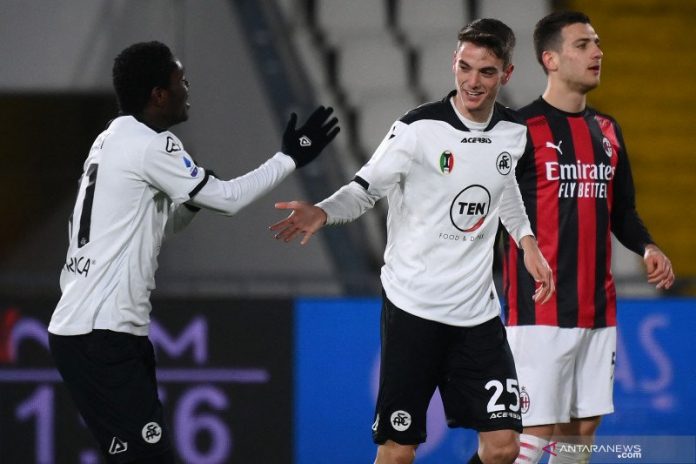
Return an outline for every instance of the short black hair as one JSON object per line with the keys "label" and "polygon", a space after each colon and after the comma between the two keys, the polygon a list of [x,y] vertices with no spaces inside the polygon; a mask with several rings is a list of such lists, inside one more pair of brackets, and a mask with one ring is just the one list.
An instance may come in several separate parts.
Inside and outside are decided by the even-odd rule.
{"label": "short black hair", "polygon": [[512,54],[516,41],[515,35],[511,28],[501,21],[493,18],[478,19],[463,27],[458,34],[458,49],[463,42],[470,42],[487,48],[492,51],[494,55],[503,60],[505,68],[512,62]]}
{"label": "short black hair", "polygon": [[537,22],[534,31],[534,46],[537,59],[546,73],[542,58],[543,52],[549,50],[560,51],[562,36],[561,32],[563,28],[569,25],[578,23],[587,24],[591,24],[590,19],[586,14],[576,11],[557,11],[546,16]]}
{"label": "short black hair", "polygon": [[135,43],[123,50],[115,59],[112,73],[113,83],[117,98],[120,114],[140,114],[146,106],[153,88],[157,87],[168,88],[170,84],[171,73],[176,69],[175,58],[167,45],[157,41]]}

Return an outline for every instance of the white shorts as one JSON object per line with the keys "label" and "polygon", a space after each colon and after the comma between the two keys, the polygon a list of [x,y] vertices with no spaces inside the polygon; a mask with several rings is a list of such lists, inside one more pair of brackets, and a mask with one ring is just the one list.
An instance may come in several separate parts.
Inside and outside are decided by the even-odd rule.
{"label": "white shorts", "polygon": [[571,422],[570,418],[584,418],[608,414],[614,411],[613,396],[614,367],[616,347],[616,327],[594,329],[578,328],[562,328],[551,326],[508,326],[507,331],[509,344],[514,356],[520,389],[522,420],[524,427]]}

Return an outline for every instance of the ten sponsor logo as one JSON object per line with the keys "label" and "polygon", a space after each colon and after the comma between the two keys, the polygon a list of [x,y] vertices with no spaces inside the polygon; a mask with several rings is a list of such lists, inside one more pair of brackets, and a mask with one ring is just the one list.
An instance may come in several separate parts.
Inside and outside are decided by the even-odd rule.
{"label": "ten sponsor logo", "polygon": [[407,430],[410,426],[412,421],[411,416],[408,412],[402,410],[398,410],[391,414],[390,421],[392,426],[395,430],[399,431],[403,431]]}
{"label": "ten sponsor logo", "polygon": [[472,232],[480,228],[486,218],[489,211],[491,199],[489,191],[482,185],[475,184],[467,187],[460,192],[454,199],[451,205],[450,212],[450,218],[453,225],[459,230],[463,232]]}

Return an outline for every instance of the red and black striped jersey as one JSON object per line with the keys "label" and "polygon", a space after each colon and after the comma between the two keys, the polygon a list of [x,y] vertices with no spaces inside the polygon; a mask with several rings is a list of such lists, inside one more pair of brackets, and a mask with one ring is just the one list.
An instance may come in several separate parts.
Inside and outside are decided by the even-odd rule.
{"label": "red and black striped jersey", "polygon": [[556,284],[556,294],[545,304],[535,303],[532,298],[536,284],[524,267],[523,256],[507,236],[505,240],[504,280],[505,296],[504,308],[508,325],[547,325],[563,327],[597,328],[616,325],[616,293],[611,268],[611,232],[629,249],[641,255],[652,240],[636,210],[634,185],[621,129],[615,120],[588,107],[580,113],[570,113],[559,110],[540,98],[520,110],[528,128],[528,142],[526,151],[516,167],[516,175],[531,225],[543,254],[551,266]]}

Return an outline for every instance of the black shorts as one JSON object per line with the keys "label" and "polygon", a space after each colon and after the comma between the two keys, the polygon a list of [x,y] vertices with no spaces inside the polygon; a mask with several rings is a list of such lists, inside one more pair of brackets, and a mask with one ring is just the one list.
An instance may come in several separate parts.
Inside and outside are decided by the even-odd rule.
{"label": "black shorts", "polygon": [[61,336],[49,333],[49,344],[56,365],[72,398],[88,427],[97,440],[108,462],[121,463],[161,455],[170,449],[169,433],[164,421],[162,405],[158,397],[156,380],[154,351],[148,337],[104,330],[95,330],[88,334],[73,336]]}
{"label": "black shorts", "polygon": [[511,430],[522,432],[519,394],[516,371],[503,324],[498,317],[477,326],[469,327],[457,327],[423,319],[400,310],[384,296],[381,319],[381,354],[380,385],[372,431],[374,443],[381,444],[388,440],[401,444],[418,444],[426,441],[426,412],[435,388],[439,387],[449,427],[469,427],[478,431]]}

